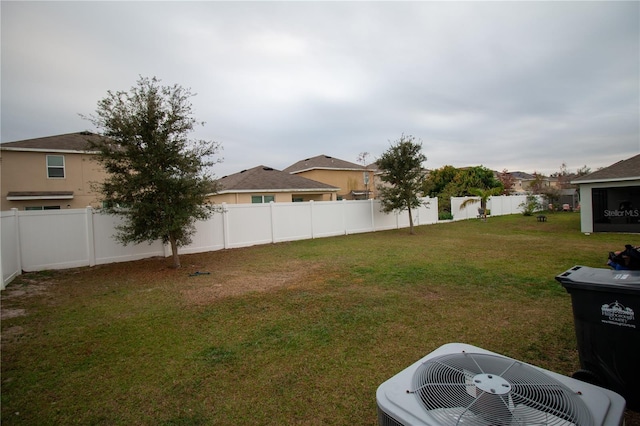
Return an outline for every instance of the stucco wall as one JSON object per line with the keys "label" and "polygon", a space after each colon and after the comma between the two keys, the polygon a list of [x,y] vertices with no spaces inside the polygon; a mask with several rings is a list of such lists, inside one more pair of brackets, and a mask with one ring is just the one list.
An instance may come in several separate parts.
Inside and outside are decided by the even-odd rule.
{"label": "stucco wall", "polygon": [[248,204],[252,203],[252,196],[275,196],[275,202],[281,203],[284,202],[292,202],[294,198],[302,198],[303,202],[312,201],[331,201],[335,200],[335,196],[330,193],[325,193],[285,192],[280,193],[270,192],[257,192],[241,193],[217,194],[209,197],[208,201],[218,204],[224,203],[233,204]]}
{"label": "stucco wall", "polygon": [[[337,195],[345,199],[351,199],[350,191],[362,191],[368,188],[364,181],[364,170],[329,170],[315,169],[296,174],[300,176],[340,188]],[[377,194],[374,183],[374,179],[373,172],[368,171],[369,179],[368,189],[370,192],[369,198],[375,198]]]}
{"label": "stucco wall", "polygon": [[[5,211],[15,208],[22,210],[28,206],[60,206],[61,209],[70,208],[98,207],[100,204],[98,195],[91,190],[91,182],[99,182],[104,178],[105,174],[102,168],[94,159],[94,155],[79,153],[58,153],[10,151],[1,151],[0,171],[1,189],[0,210]],[[7,194],[14,191],[73,191],[73,199],[49,200],[7,201]],[[65,163],[65,178],[47,178],[47,155],[63,155]]]}

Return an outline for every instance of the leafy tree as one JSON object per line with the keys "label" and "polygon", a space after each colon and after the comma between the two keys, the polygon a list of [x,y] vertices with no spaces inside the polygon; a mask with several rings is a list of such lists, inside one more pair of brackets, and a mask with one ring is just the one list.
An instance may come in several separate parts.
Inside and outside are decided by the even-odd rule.
{"label": "leafy tree", "polygon": [[516,180],[513,175],[509,173],[507,169],[503,169],[502,172],[498,173],[498,179],[501,183],[504,189],[503,191],[503,195],[511,195],[513,191],[513,187]]}
{"label": "leafy tree", "polygon": [[496,179],[492,170],[482,166],[478,166],[461,169],[454,168],[453,166],[445,166],[439,169],[431,171],[425,180],[423,187],[424,191],[430,196],[439,198],[438,205],[439,209],[439,213],[451,213],[451,208],[450,201],[451,197],[463,196],[471,194],[470,190],[477,189],[500,188],[502,191],[502,183]]}
{"label": "leafy tree", "polygon": [[126,220],[118,229],[116,239],[124,244],[146,242],[150,243],[159,239],[171,246],[174,267],[180,267],[178,247],[191,243],[195,221],[209,218],[213,211],[205,198],[216,191],[216,183],[206,169],[216,163],[211,157],[220,149],[219,143],[200,140],[189,140],[188,135],[197,123],[192,116],[192,106],[188,99],[193,96],[190,90],[177,85],[161,87],[160,80],[141,77],[129,91],[108,91],[107,96],[98,102],[96,114],[86,118],[96,126],[104,137],[102,142],[91,144],[99,152],[98,159],[109,175],[97,188],[104,198],[106,212],[122,216]]}
{"label": "leafy tree", "polygon": [[358,163],[362,164],[363,166],[367,166],[369,155],[370,157],[370,153],[368,152],[362,152],[358,155],[357,159]]}
{"label": "leafy tree", "polygon": [[504,189],[501,187],[495,187],[489,189],[473,188],[469,190],[469,193],[478,198],[470,198],[464,201],[460,206],[461,210],[469,205],[480,202],[480,214],[485,221],[486,219],[487,213],[487,201],[491,196],[500,195]]}
{"label": "leafy tree", "polygon": [[540,192],[540,195],[542,195],[546,201],[547,205],[550,206],[550,210],[553,211],[552,209],[558,209],[561,196],[561,189],[554,187],[551,186],[543,188]]}
{"label": "leafy tree", "polygon": [[567,163],[562,163],[559,171],[551,175],[552,177],[556,177],[557,181],[557,186],[562,189],[566,189],[571,187],[570,182],[574,175],[573,173],[570,173],[566,164]]}
{"label": "leafy tree", "polygon": [[387,213],[396,210],[408,210],[410,226],[410,234],[414,235],[413,219],[411,209],[419,207],[422,203],[419,197],[422,187],[424,176],[422,164],[427,158],[422,152],[422,144],[415,141],[415,137],[402,134],[401,138],[394,143],[377,161],[378,166],[382,172],[381,179],[384,184],[378,188],[383,211]]}
{"label": "leafy tree", "polygon": [[583,176],[591,173],[591,169],[585,165],[584,166],[578,169],[576,173],[577,177]]}
{"label": "leafy tree", "polygon": [[432,197],[435,197],[442,193],[447,185],[454,180],[459,171],[459,170],[449,165],[441,167],[442,168],[430,171],[424,182],[424,193]]}
{"label": "leafy tree", "polygon": [[497,187],[502,187],[500,181],[496,179],[493,171],[483,166],[468,167],[470,168],[460,169],[456,178],[458,181],[460,189],[463,194],[474,188],[487,189]]}
{"label": "leafy tree", "polygon": [[533,172],[534,179],[530,183],[528,189],[534,194],[541,194],[547,185],[547,181],[545,178],[545,176],[535,171]]}

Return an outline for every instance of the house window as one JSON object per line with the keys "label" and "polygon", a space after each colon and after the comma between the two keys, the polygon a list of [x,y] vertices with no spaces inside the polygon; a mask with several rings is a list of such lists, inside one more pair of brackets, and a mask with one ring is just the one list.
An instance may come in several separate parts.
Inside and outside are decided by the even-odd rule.
{"label": "house window", "polygon": [[64,156],[58,155],[46,155],[47,169],[47,174],[48,178],[65,178],[65,171]]}
{"label": "house window", "polygon": [[62,208],[58,205],[56,206],[29,206],[25,207],[25,210],[28,211],[32,211],[51,210],[59,210]]}
{"label": "house window", "polygon": [[251,197],[252,204],[253,203],[265,203],[274,202],[275,200],[275,196],[271,195],[255,195]]}

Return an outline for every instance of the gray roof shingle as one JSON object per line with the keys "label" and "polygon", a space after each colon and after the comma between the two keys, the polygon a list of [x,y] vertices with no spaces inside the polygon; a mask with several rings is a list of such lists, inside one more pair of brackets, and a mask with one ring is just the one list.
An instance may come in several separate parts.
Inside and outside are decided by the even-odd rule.
{"label": "gray roof shingle", "polygon": [[0,149],[5,150],[10,150],[27,151],[31,150],[44,151],[70,151],[89,152],[88,140],[93,140],[97,141],[101,139],[101,136],[90,132],[81,132],[58,135],[4,143],[0,144]]}
{"label": "gray roof shingle", "polygon": [[572,180],[571,183],[589,183],[613,181],[640,180],[640,154],[632,157],[618,162],[610,166]]}
{"label": "gray roof shingle", "polygon": [[221,178],[217,181],[220,185],[219,193],[253,190],[256,191],[315,191],[334,192],[339,190],[339,188],[323,183],[291,174],[261,165],[250,169],[246,170],[227,176]]}
{"label": "gray roof shingle", "polygon": [[299,173],[305,171],[316,169],[347,170],[366,170],[364,166],[353,163],[335,158],[325,155],[320,155],[318,156],[299,161],[284,169],[283,171],[289,173]]}

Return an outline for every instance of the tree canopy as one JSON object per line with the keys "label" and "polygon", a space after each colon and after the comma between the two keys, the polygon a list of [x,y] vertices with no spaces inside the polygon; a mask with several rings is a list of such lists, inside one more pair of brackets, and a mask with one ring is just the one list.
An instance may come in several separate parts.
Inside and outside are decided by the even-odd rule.
{"label": "tree canopy", "polygon": [[440,210],[450,212],[451,208],[450,201],[451,197],[455,197],[475,195],[474,191],[478,190],[487,190],[497,188],[494,192],[501,192],[503,188],[502,184],[494,175],[493,171],[483,166],[477,166],[466,168],[455,168],[452,166],[448,165],[436,170],[431,171],[423,183],[423,188],[426,194],[432,197],[439,197],[438,205]]}
{"label": "tree canopy", "polygon": [[421,194],[424,175],[422,164],[427,158],[422,152],[422,144],[416,141],[413,136],[403,134],[376,162],[382,172],[381,179],[383,183],[378,189],[383,211],[386,212],[408,210],[410,226],[410,233],[414,235],[413,219],[411,209],[419,207],[422,203],[419,197]]}
{"label": "tree canopy", "polygon": [[107,96],[98,102],[96,114],[86,118],[97,127],[104,138],[100,143],[92,143],[92,148],[98,151],[98,160],[108,173],[107,177],[97,188],[104,198],[104,210],[108,213],[120,215],[126,220],[118,228],[116,239],[124,244],[132,243],[151,242],[158,240],[171,245],[174,267],[180,267],[178,247],[191,243],[195,221],[209,218],[213,211],[205,198],[216,191],[216,184],[208,168],[217,162],[213,158],[220,148],[218,142],[189,139],[189,135],[199,123],[193,117],[192,105],[189,100],[195,94],[179,85],[162,86],[157,78],[142,78],[128,91],[108,91]]}

